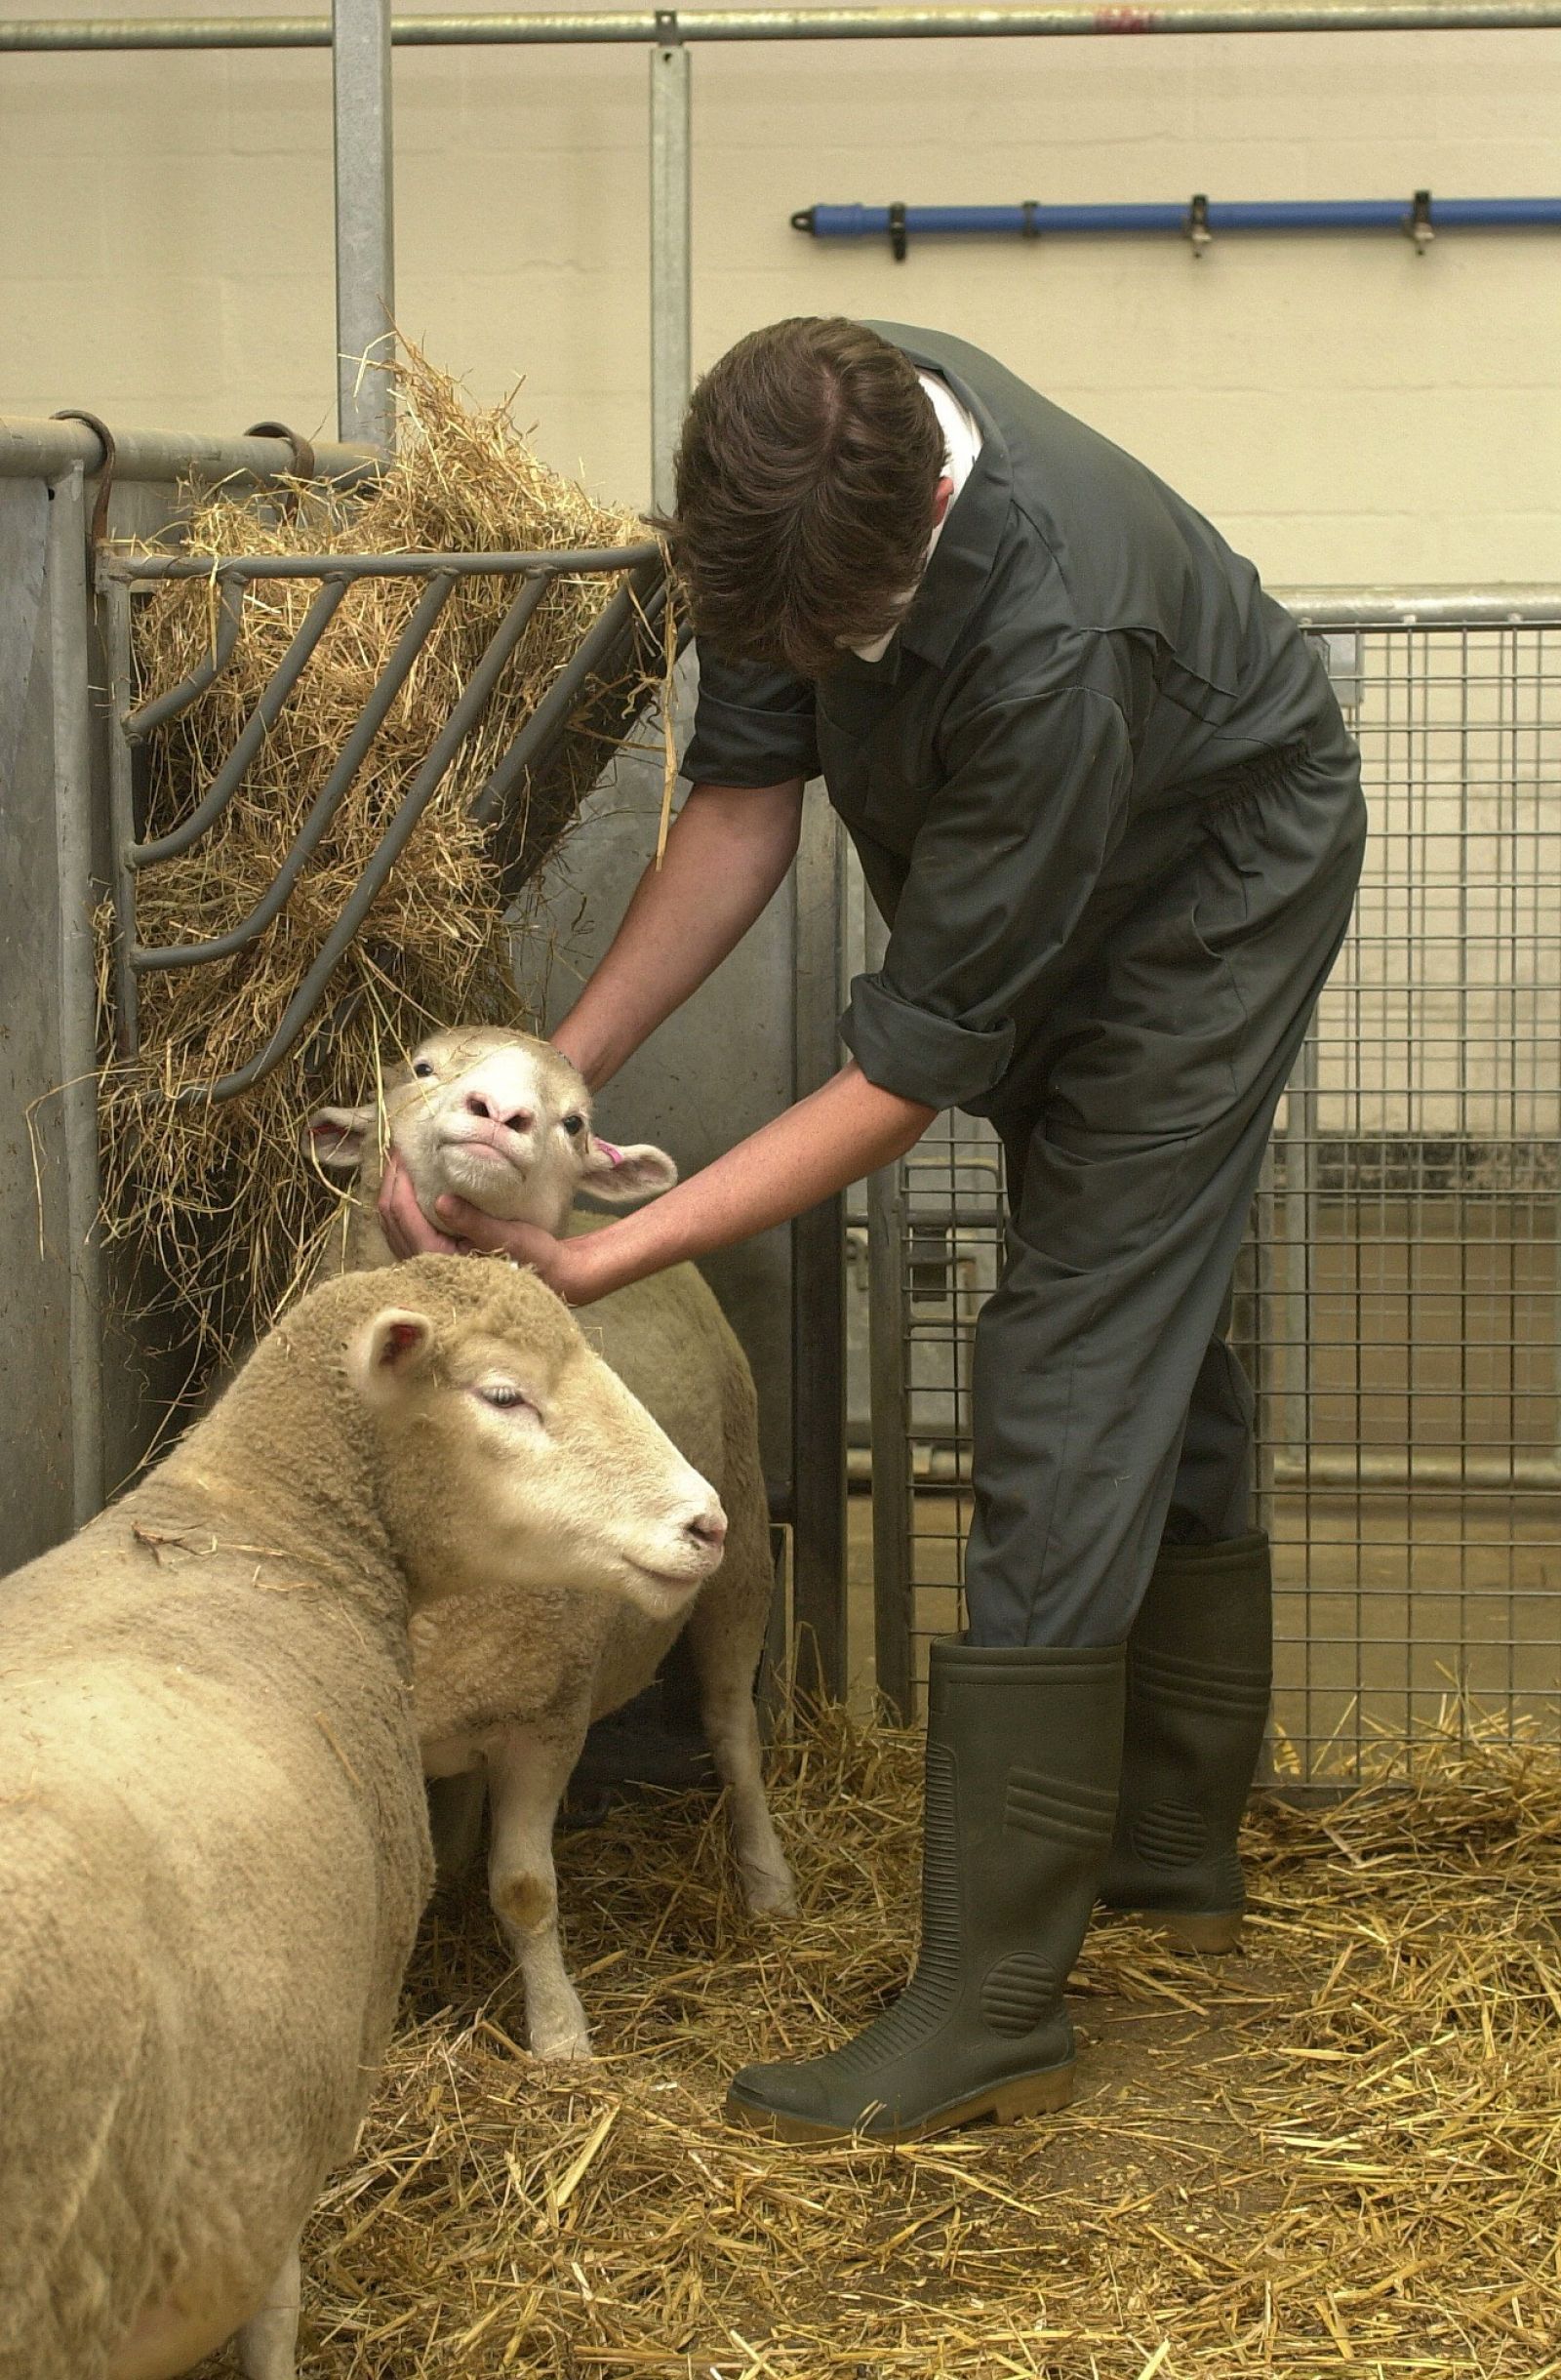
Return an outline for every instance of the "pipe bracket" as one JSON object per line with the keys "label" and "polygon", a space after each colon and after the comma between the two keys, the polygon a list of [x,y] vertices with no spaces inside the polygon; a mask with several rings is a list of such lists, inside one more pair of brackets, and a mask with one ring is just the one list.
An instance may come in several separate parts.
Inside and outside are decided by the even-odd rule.
{"label": "pipe bracket", "polygon": [[[252,424],[243,434],[247,437],[273,437],[288,443],[292,457],[292,468],[289,476],[297,480],[312,480],[316,474],[316,459],[314,446],[309,440],[281,422],[268,420]],[[296,518],[299,506],[299,490],[294,486],[283,493],[281,506],[283,518],[290,521]]]}
{"label": "pipe bracket", "polygon": [[78,422],[90,428],[100,441],[101,454],[98,471],[99,485],[88,529],[87,546],[90,559],[95,560],[106,537],[109,505],[115,470],[117,452],[114,436],[99,416],[81,409],[62,409],[52,416],[54,420]]}

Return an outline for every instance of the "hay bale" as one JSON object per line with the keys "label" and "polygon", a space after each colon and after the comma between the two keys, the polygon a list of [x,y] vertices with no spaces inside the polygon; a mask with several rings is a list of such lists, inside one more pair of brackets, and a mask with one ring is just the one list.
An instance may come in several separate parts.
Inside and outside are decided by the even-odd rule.
{"label": "hay bale", "polygon": [[305,2239],[305,2368],[321,2380],[1319,2380],[1335,2371],[1536,2380],[1560,2368],[1555,2250],[1561,2220],[1561,1954],[1553,1917],[1561,1753],[1500,1742],[1462,1750],[1456,1727],[1400,1755],[1383,1790],[1303,1807],[1259,1804],[1246,1835],[1256,1910],[1244,1957],[1173,1960],[1124,1919],[1093,1927],[1073,1986],[1083,2044],[1078,2103],[1061,2116],[901,2149],[785,2149],[722,2126],[720,2097],[732,2068],[754,2056],[804,2055],[861,2024],[900,1986],[914,1938],[921,1751],[916,1739],[834,1714],[791,1731],[777,1751],[772,1801],[804,1896],[796,1927],[761,1928],[743,1914],[711,1805],[695,1795],[629,1806],[559,1845],[563,1917],[601,2062],[587,2069],[540,2066],[521,2050],[521,2012],[479,1890],[434,1910],[414,1963],[403,2023],[353,2165],[334,2184]]}
{"label": "hay bale", "polygon": [[[298,1121],[313,1106],[373,1098],[380,1066],[437,1023],[526,1021],[512,981],[505,895],[531,879],[555,848],[631,718],[630,690],[643,688],[644,651],[628,666],[617,699],[576,721],[543,784],[529,785],[498,846],[466,814],[491,769],[618,587],[616,576],[555,581],[330,988],[319,1018],[290,1058],[251,1093],[221,1106],[171,1104],[174,1091],[214,1081],[264,1047],[516,590],[513,581],[460,581],[345,799],[280,916],[259,941],[227,961],[140,978],[141,1054],[105,1068],[101,1088],[106,1224],[111,1237],[134,1242],[206,1345],[221,1350],[273,1318],[310,1265],[340,1202],[299,1158]],[[631,512],[602,506],[537,459],[504,405],[482,410],[414,349],[397,366],[404,441],[396,463],[366,495],[297,486],[288,502],[222,489],[193,500],[183,546],[215,559],[263,553],[606,548],[645,540]],[[139,874],[139,937],[148,946],[207,941],[230,929],[267,889],[422,590],[423,582],[371,578],[350,590],[225,816],[191,851]],[[159,837],[187,817],[211,782],[317,591],[314,582],[262,581],[248,587],[238,651],[213,687],[149,741],[141,832]],[[213,645],[216,585],[184,579],[136,599],[133,629],[140,700],[147,701],[196,668]],[[102,982],[110,986],[104,918]]]}

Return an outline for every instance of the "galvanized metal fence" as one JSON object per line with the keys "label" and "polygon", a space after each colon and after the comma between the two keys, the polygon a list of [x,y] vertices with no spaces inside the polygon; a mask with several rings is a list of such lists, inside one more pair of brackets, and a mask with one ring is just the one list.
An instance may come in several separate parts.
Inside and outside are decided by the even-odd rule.
{"label": "galvanized metal fence", "polygon": [[[1361,748],[1374,833],[1354,924],[1281,1109],[1238,1272],[1234,1334],[1259,1389],[1260,1517],[1273,1538],[1278,1594],[1274,1770],[1300,1784],[1357,1773],[1372,1745],[1435,1725],[1554,1730],[1561,1706],[1561,589],[1293,599],[1296,615],[1319,636]],[[984,1125],[955,1117],[871,1186],[872,1415],[878,1681],[908,1711],[930,1635],[960,1625],[960,1576],[971,1513],[970,1360],[975,1322],[1002,1260],[1002,1150]]]}

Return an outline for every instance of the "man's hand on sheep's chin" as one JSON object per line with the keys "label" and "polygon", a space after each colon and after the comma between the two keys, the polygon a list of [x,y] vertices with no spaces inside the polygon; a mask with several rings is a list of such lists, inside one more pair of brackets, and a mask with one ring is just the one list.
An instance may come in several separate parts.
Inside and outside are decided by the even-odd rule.
{"label": "man's hand on sheep's chin", "polygon": [[393,1256],[399,1261],[424,1254],[459,1254],[466,1252],[460,1241],[436,1230],[428,1221],[418,1203],[410,1181],[394,1153],[389,1154],[377,1201],[378,1219]]}
{"label": "man's hand on sheep's chin", "polygon": [[468,1252],[503,1254],[517,1264],[533,1269],[549,1288],[569,1305],[588,1304],[609,1285],[598,1279],[590,1259],[591,1239],[560,1239],[537,1226],[493,1218],[460,1198],[446,1194],[435,1203],[440,1222],[459,1233]]}

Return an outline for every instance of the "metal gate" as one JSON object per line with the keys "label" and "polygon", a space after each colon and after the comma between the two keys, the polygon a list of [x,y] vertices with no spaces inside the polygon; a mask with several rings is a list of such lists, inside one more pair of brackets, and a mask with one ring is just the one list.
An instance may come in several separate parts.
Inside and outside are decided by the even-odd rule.
{"label": "metal gate", "polygon": [[[186,1351],[164,1345],[123,1248],[102,1245],[100,1212],[96,913],[105,889],[118,893],[118,1018],[133,1030],[137,984],[161,968],[210,962],[213,947],[144,947],[135,924],[137,867],[158,856],[139,840],[134,751],[158,710],[138,706],[130,666],[129,614],[135,587],[195,570],[215,578],[216,662],[240,632],[243,582],[282,572],[320,582],[320,599],[185,833],[199,834],[228,795],[308,655],[315,631],[354,579],[390,572],[424,582],[419,633],[457,576],[484,573],[512,584],[501,639],[515,632],[550,572],[593,557],[523,554],[236,558],[222,568],[101,542],[159,539],[180,514],[185,485],[234,480],[262,487],[298,469],[290,436],[129,432],[110,445],[101,427],[76,415],[44,423],[0,420],[0,851],[12,899],[0,913],[0,988],[9,1029],[0,1041],[0,1325],[27,1360],[12,1362],[0,1410],[0,1570],[10,1570],[56,1543],[140,1467],[186,1382]],[[620,1137],[665,1140],[692,1171],[821,1080],[837,1063],[838,825],[821,798],[810,802],[794,897],[777,901],[722,970],[614,1081],[609,1103],[623,1102]],[[708,1271],[755,1368],[772,1508],[792,1533],[792,1607],[831,1693],[844,1684],[841,1234],[833,1200],[802,1225],[720,1254]],[[560,979],[586,972],[626,903],[654,840],[662,792],[661,754],[628,749],[583,809],[561,861],[537,882],[536,944],[557,945]],[[238,950],[279,911],[413,647],[410,631],[328,774],[309,823],[258,910],[235,922],[222,947]],[[388,841],[353,892],[284,1029],[300,1033],[392,851]],[[387,830],[400,832],[481,703],[478,671]],[[543,704],[500,765],[500,779],[536,765],[550,723]],[[365,448],[317,448],[320,474],[349,484],[377,466]],[[281,1033],[218,1089],[234,1096],[284,1054]],[[561,710],[604,655],[581,646],[550,707]],[[731,1016],[748,1018],[740,1076],[729,1067]],[[625,624],[626,598],[601,633]]]}
{"label": "metal gate", "polygon": [[[1353,928],[1280,1109],[1238,1273],[1234,1335],[1258,1388],[1260,1518],[1273,1538],[1276,1577],[1275,1773],[1300,1783],[1358,1773],[1372,1747],[1426,1729],[1554,1732],[1561,1696],[1561,589],[1289,598],[1294,614],[1322,640],[1336,688],[1361,745],[1373,833]],[[912,1709],[928,1637],[961,1625],[961,1570],[971,1509],[970,1360],[975,1321],[998,1275],[1002,1228],[1001,1150],[985,1125],[953,1116],[869,1189],[875,1606],[879,1686],[901,1711]]]}

